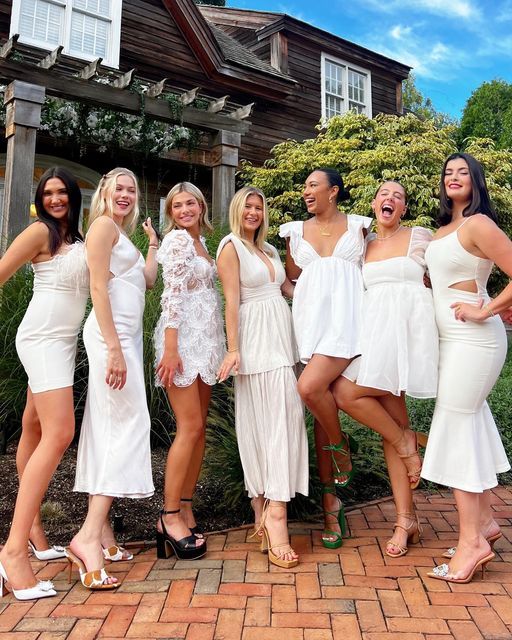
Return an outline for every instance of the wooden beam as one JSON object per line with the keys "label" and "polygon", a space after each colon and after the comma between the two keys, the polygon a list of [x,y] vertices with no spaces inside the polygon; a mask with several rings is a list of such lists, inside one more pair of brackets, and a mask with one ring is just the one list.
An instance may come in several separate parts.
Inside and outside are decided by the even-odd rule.
{"label": "wooden beam", "polygon": [[19,34],[14,34],[0,49],[0,58],[7,58],[11,53],[15,51],[16,45],[19,38]]}
{"label": "wooden beam", "polygon": [[149,86],[146,93],[146,96],[149,97],[155,98],[159,96],[163,92],[167,78],[163,78],[162,80],[156,83]]}
{"label": "wooden beam", "polygon": [[182,105],[187,106],[194,102],[200,89],[200,87],[196,87],[186,92],[185,92],[180,95],[180,100]]}
{"label": "wooden beam", "polygon": [[64,46],[60,45],[38,63],[37,67],[38,66],[45,69],[49,69],[55,65],[58,61]]}
{"label": "wooden beam", "polygon": [[94,60],[86,66],[79,72],[78,77],[84,80],[88,80],[92,78],[98,74],[98,68],[102,61],[101,57]]}
{"label": "wooden beam", "polygon": [[208,107],[208,112],[216,113],[223,110],[228,99],[229,99],[229,95],[226,95],[214,101],[211,101]]}
{"label": "wooden beam", "polygon": [[229,118],[230,117],[236,120],[242,120],[247,118],[250,116],[255,103],[251,103],[237,109],[229,114]]}
{"label": "wooden beam", "polygon": [[[129,113],[140,114],[140,96],[135,93],[121,90],[105,84],[94,82],[87,82],[75,77],[63,76],[27,63],[10,60],[0,59],[0,78],[8,82],[17,79],[45,87],[47,94],[66,99],[84,101],[89,104]],[[184,108],[180,118],[173,116],[166,101],[148,97],[145,101],[145,113],[149,116],[162,121],[212,132],[223,130],[236,133],[247,133],[251,123],[239,121],[226,114],[214,113],[194,108],[190,106]]]}
{"label": "wooden beam", "polygon": [[132,79],[135,69],[131,69],[122,75],[117,78],[112,82],[112,86],[120,89],[124,89],[128,87],[132,81]]}

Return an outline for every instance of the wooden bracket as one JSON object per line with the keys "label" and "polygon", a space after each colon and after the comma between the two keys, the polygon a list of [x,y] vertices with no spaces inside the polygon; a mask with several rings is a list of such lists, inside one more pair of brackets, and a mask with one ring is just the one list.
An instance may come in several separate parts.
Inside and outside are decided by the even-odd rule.
{"label": "wooden bracket", "polygon": [[163,78],[162,80],[149,86],[147,90],[146,94],[148,97],[155,98],[162,94],[162,93],[164,89],[167,78]]}
{"label": "wooden bracket", "polygon": [[180,95],[180,100],[183,106],[186,106],[190,104],[195,100],[200,89],[200,86],[185,92]]}
{"label": "wooden bracket", "polygon": [[81,79],[88,80],[92,78],[98,74],[98,68],[102,61],[101,57],[94,60],[86,66],[79,72],[78,77]]}
{"label": "wooden bracket", "polygon": [[120,89],[124,89],[128,87],[132,81],[132,79],[135,69],[131,69],[122,75],[117,78],[112,82],[112,86]]}
{"label": "wooden bracket", "polygon": [[229,116],[236,120],[242,120],[247,118],[250,116],[255,103],[254,102],[239,108],[229,114]]}
{"label": "wooden bracket", "polygon": [[208,112],[216,113],[223,110],[224,108],[226,103],[229,98],[229,95],[227,95],[222,97],[217,100],[210,102],[210,103],[207,109]]}
{"label": "wooden bracket", "polygon": [[16,45],[19,38],[19,34],[14,34],[0,49],[0,58],[7,59],[9,55],[15,51]]}
{"label": "wooden bracket", "polygon": [[45,69],[49,69],[55,65],[58,61],[60,57],[61,53],[63,49],[63,46],[59,46],[55,49],[37,64],[38,67]]}

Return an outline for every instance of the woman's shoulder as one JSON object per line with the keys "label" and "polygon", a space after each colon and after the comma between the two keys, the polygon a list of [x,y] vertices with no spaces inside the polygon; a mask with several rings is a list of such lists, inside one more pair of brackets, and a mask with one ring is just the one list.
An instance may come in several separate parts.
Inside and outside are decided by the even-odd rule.
{"label": "woman's shoulder", "polygon": [[427,228],[419,226],[411,226],[411,234],[414,239],[424,240],[428,242],[433,238],[433,231]]}
{"label": "woman's shoulder", "polygon": [[189,246],[193,246],[193,240],[189,233],[184,229],[173,229],[164,236],[161,247],[174,248],[184,248]]}
{"label": "woman's shoulder", "polygon": [[229,233],[229,234],[222,238],[217,248],[216,255],[216,259],[218,260],[222,252],[226,249],[228,253],[235,250],[234,242],[236,242],[236,238],[233,233]]}
{"label": "woman's shoulder", "polygon": [[283,238],[291,237],[293,235],[298,235],[302,236],[304,221],[291,221],[280,225],[279,231],[279,236]]}
{"label": "woman's shoulder", "polygon": [[263,248],[265,252],[273,257],[279,257],[279,254],[277,250],[272,244],[267,241],[265,241],[263,245]]}

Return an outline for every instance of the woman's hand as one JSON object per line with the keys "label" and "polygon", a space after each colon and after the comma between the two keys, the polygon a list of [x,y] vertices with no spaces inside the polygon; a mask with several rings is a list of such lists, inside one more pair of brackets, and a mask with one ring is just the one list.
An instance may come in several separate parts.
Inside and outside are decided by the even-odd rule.
{"label": "woman's hand", "polygon": [[217,378],[219,382],[225,381],[230,374],[237,376],[240,364],[240,355],[238,350],[235,351],[226,353],[223,361],[217,373]]}
{"label": "woman's hand", "polygon": [[484,306],[484,300],[480,298],[478,304],[472,304],[461,302],[456,302],[449,306],[455,311],[455,319],[464,322],[468,320],[474,322],[482,322],[490,317],[490,314]]}
{"label": "woman's hand", "polygon": [[120,346],[108,351],[106,376],[105,381],[111,388],[120,390],[126,385],[127,369],[125,360]]}
{"label": "woman's hand", "polygon": [[155,230],[152,226],[152,222],[149,216],[142,224],[143,231],[147,236],[149,240],[149,244],[158,245],[158,238],[157,234]]}
{"label": "woman's hand", "polygon": [[512,324],[512,307],[510,307],[499,313],[500,316],[503,321],[504,322],[508,324]]}
{"label": "woman's hand", "polygon": [[183,373],[183,364],[178,352],[172,351],[165,351],[156,370],[156,374],[160,379],[164,387],[170,387],[173,383],[175,373]]}

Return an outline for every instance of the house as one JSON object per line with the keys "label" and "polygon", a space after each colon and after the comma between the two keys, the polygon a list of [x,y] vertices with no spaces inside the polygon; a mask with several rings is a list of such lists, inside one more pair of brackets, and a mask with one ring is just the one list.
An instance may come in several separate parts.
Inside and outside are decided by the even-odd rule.
{"label": "house", "polygon": [[[208,190],[213,175],[213,213],[223,215],[234,186],[234,174],[240,160],[245,159],[257,164],[264,163],[273,145],[290,138],[301,140],[315,135],[318,120],[353,109],[370,115],[402,112],[401,86],[410,69],[404,65],[285,14],[197,5],[191,0],[2,0],[0,7],[0,83],[6,85],[16,79],[45,88],[46,94],[81,100],[134,113],[134,100],[127,90],[134,76],[147,84],[160,82],[166,89],[185,96],[199,86],[199,95],[207,99],[207,110],[200,113],[187,106],[188,123],[211,134],[190,154],[174,149],[146,163],[145,169],[160,176],[149,181],[158,199],[150,204],[157,207],[159,199],[175,181],[192,176]],[[133,155],[117,149],[115,156],[100,154],[93,144],[78,150],[68,143],[64,146],[40,131],[37,135],[36,153],[84,165],[90,179],[90,169],[102,173],[116,163],[133,164]],[[160,117],[163,111],[153,98],[146,98],[146,112]],[[98,74],[103,77],[104,86],[90,84]],[[1,140],[0,151],[9,154],[8,144]],[[3,174],[0,165],[0,199]],[[119,87],[125,88],[122,98]]]}

